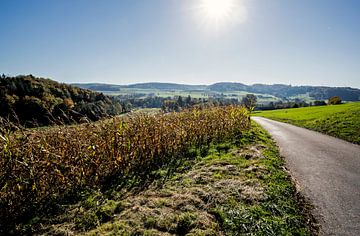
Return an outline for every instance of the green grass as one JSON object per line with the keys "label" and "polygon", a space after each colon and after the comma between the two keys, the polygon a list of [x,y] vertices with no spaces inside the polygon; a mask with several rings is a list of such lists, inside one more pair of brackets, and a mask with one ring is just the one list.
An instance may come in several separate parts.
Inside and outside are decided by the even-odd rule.
{"label": "green grass", "polygon": [[360,102],[356,102],[352,103],[349,103],[338,105],[299,108],[276,110],[268,111],[254,112],[252,116],[259,116],[292,124],[314,130],[355,143],[360,144]]}
{"label": "green grass", "polygon": [[[38,216],[27,224],[22,226],[30,234],[64,235],[69,234],[102,235],[309,235],[317,233],[317,227],[308,213],[309,209],[297,192],[290,178],[284,168],[284,163],[273,141],[267,133],[253,122],[253,128],[240,138],[217,144],[212,144],[206,148],[190,150],[187,157],[180,158],[176,167],[163,168],[152,174],[158,177],[149,185],[132,188],[116,187],[106,191],[95,191],[85,194],[83,199],[74,204],[62,205],[62,209],[57,215],[47,216]],[[135,182],[131,185],[137,186]]]}

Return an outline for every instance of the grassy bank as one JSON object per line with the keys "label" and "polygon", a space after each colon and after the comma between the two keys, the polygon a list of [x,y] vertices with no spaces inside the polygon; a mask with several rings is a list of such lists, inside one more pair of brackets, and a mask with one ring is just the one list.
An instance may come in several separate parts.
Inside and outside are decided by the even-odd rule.
{"label": "grassy bank", "polygon": [[20,231],[34,234],[81,235],[309,235],[316,232],[316,227],[311,228],[307,223],[312,222],[308,217],[307,209],[301,200],[283,167],[284,163],[280,156],[277,148],[267,133],[254,123],[252,129],[236,139],[212,145],[208,148],[192,149],[184,156],[178,158],[177,162],[162,168],[151,173],[152,179],[128,179],[121,185],[116,185],[106,190],[84,192],[80,201],[73,203],[59,203],[57,214],[39,214],[27,223],[18,226]]}
{"label": "grassy bank", "polygon": [[320,132],[355,143],[360,144],[360,102],[356,102],[340,105],[298,108],[267,111],[255,112],[253,116],[260,116],[300,126]]}

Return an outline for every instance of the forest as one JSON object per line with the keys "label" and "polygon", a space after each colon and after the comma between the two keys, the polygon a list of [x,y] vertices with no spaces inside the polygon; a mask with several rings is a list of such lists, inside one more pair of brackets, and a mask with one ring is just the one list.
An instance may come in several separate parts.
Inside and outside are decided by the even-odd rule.
{"label": "forest", "polygon": [[89,121],[96,121],[103,118],[112,116],[126,112],[125,107],[111,97],[105,95],[101,93],[75,87],[48,79],[34,77],[33,75],[24,75],[13,77],[2,75],[0,78],[0,117],[19,125],[30,127],[46,126],[56,124],[66,124],[79,123]]}

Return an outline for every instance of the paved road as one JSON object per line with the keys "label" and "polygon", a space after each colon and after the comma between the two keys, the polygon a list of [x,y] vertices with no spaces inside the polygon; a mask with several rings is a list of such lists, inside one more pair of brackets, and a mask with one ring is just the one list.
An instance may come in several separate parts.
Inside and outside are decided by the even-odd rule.
{"label": "paved road", "polygon": [[321,220],[323,235],[360,235],[360,146],[338,139],[299,127],[259,117],[252,118],[261,125],[273,136],[280,148],[280,153],[285,158],[287,167],[300,186],[302,192],[308,197],[316,207],[314,213],[322,218]]}

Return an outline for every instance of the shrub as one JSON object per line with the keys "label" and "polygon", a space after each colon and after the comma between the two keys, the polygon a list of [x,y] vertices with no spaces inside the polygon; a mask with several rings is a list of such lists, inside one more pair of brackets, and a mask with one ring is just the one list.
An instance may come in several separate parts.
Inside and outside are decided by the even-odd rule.
{"label": "shrub", "polygon": [[320,101],[316,100],[318,101],[314,101],[314,105],[317,106],[322,106],[326,105],[326,102],[324,101]]}
{"label": "shrub", "polygon": [[328,105],[334,105],[341,104],[342,102],[341,98],[338,96],[335,96],[331,97],[328,101]]}

